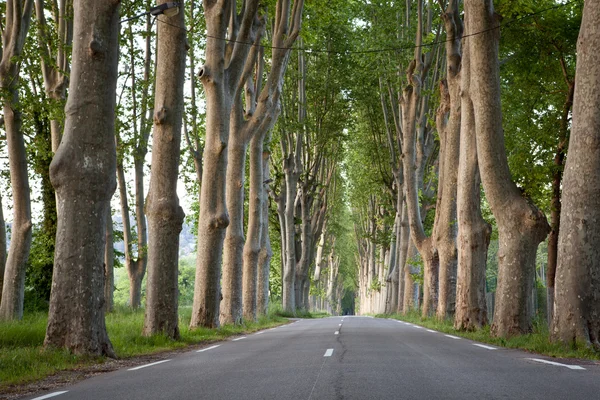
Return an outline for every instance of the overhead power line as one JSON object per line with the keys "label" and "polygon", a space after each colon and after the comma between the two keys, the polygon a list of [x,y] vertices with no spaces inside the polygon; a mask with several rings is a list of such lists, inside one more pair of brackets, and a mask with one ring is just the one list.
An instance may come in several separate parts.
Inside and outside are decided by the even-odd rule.
{"label": "overhead power line", "polygon": [[[358,50],[334,50],[318,49],[307,47],[283,47],[259,45],[265,48],[283,50],[302,51],[306,53],[322,53],[346,55],[353,54],[361,54],[404,51],[409,50],[413,50],[419,47],[430,47],[446,43],[449,39],[444,40],[435,40],[430,42],[424,43],[419,46],[412,45],[404,46],[398,46],[386,48]],[[490,32],[538,15],[573,4],[579,3],[583,3],[583,0],[573,0],[550,7],[512,19],[504,23],[498,24],[497,26],[484,30],[468,34],[462,36],[462,39]],[[252,46],[257,46],[252,42],[247,42],[213,36],[206,34],[201,34],[206,38],[208,38],[225,41],[231,43],[237,43]],[[194,32],[194,27],[186,29],[170,23],[161,19],[157,18],[158,22],[181,29],[187,32]]]}

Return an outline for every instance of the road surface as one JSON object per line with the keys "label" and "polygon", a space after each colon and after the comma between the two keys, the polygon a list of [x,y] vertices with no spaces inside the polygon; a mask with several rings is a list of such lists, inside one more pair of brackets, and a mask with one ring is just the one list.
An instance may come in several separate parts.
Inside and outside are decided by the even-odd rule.
{"label": "road surface", "polygon": [[57,400],[92,399],[96,400],[233,399],[446,399],[600,399],[600,366],[592,362],[578,362],[558,360],[521,351],[498,348],[445,334],[395,320],[348,316],[309,320],[300,320],[284,326],[213,344],[199,350],[181,354],[171,359],[105,374],[50,392],[27,397],[38,400],[51,398]]}

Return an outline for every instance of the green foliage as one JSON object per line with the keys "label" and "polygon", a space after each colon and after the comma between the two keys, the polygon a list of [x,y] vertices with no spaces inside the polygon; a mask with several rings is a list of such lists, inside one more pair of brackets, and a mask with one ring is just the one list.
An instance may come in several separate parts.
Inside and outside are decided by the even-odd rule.
{"label": "green foliage", "polygon": [[54,259],[55,236],[51,235],[48,231],[39,228],[34,230],[30,253],[27,264],[25,288],[24,310],[27,312],[38,311],[47,311],[49,306],[50,293],[52,281],[52,275]]}

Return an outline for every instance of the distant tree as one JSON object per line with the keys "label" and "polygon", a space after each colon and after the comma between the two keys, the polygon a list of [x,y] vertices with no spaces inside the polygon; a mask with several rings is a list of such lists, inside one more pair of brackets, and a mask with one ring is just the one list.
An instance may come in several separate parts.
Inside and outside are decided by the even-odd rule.
{"label": "distant tree", "polygon": [[20,60],[30,23],[33,6],[33,0],[7,0],[6,5],[5,21],[2,27],[2,42],[0,68],[0,89],[2,93],[3,113],[9,159],[13,205],[13,219],[11,231],[11,242],[5,267],[2,294],[0,302],[0,320],[20,319],[23,315],[24,290],[26,266],[31,246],[32,232],[30,192],[25,141],[21,130],[22,114],[18,91],[20,71]]}

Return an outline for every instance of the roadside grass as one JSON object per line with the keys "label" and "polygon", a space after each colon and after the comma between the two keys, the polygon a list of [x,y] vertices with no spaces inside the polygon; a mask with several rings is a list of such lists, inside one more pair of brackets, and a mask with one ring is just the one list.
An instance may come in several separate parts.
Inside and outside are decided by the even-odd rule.
{"label": "roadside grass", "polygon": [[270,303],[269,306],[269,315],[275,315],[286,318],[300,318],[309,319],[326,318],[332,315],[323,311],[311,312],[304,310],[298,310],[294,313],[290,312],[284,310],[281,304],[277,303],[276,304]]}
{"label": "roadside grass", "polygon": [[379,315],[376,317],[395,319],[416,324],[430,329],[466,338],[471,340],[508,348],[521,349],[530,352],[558,358],[574,358],[596,360],[600,360],[600,353],[595,351],[591,348],[581,344],[570,346],[559,343],[550,342],[548,328],[544,320],[540,319],[534,321],[532,333],[513,337],[507,339],[494,337],[491,334],[489,325],[480,330],[474,331],[463,331],[454,329],[453,320],[449,319],[444,320],[440,320],[434,317],[430,318],[423,318],[418,311],[412,311],[407,314]]}
{"label": "roadside grass", "polygon": [[[104,362],[106,357],[91,357],[74,355],[67,351],[55,349],[44,349],[43,344],[47,322],[47,313],[26,314],[21,321],[7,322],[0,323],[0,390],[10,385],[21,384],[41,379],[62,370],[70,370]],[[133,311],[126,308],[119,308],[115,311],[106,315],[106,325],[109,336],[118,357],[123,358],[145,355],[184,348],[189,346],[223,340],[231,336],[249,333],[287,323],[285,318],[273,313],[260,317],[257,322],[243,324],[238,326],[228,325],[215,329],[200,328],[190,331],[191,307],[182,307],[179,311],[180,340],[174,341],[163,335],[145,337],[141,335],[144,318],[144,310]]]}

